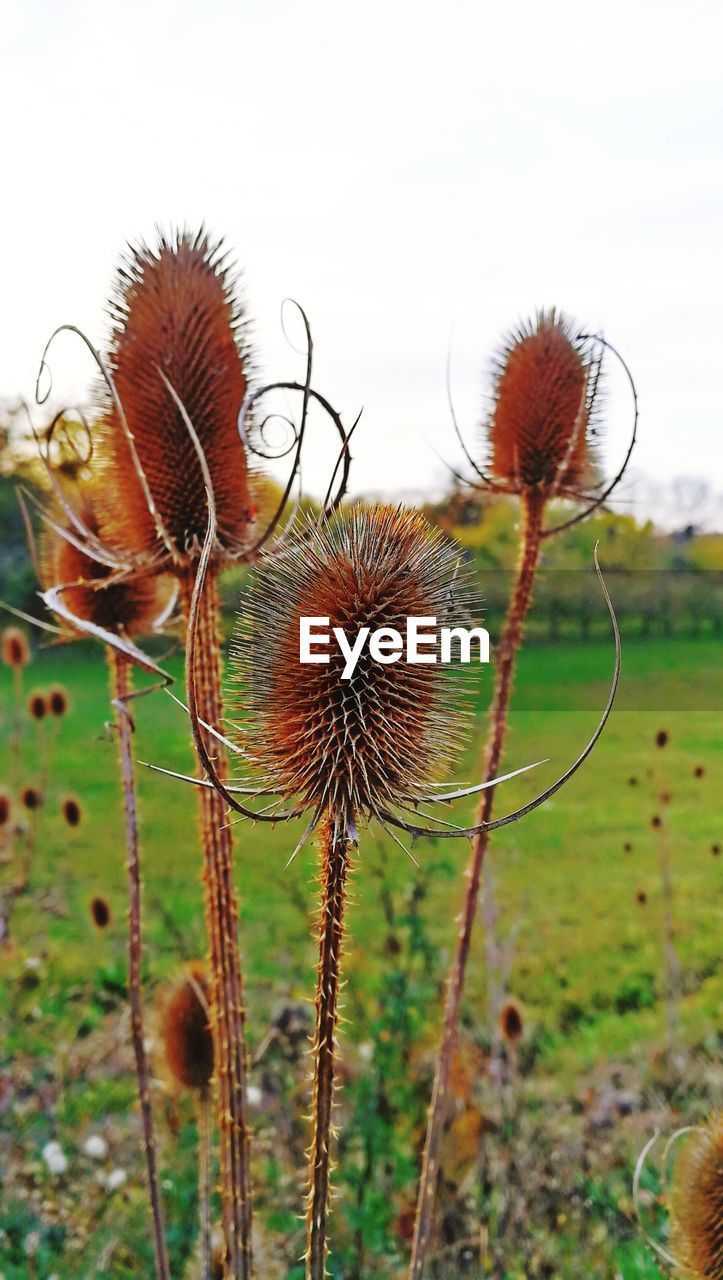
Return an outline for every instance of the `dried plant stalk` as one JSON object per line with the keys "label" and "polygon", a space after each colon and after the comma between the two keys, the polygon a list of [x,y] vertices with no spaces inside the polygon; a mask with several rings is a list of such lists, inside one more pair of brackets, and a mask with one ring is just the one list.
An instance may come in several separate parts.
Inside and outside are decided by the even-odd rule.
{"label": "dried plant stalk", "polygon": [[[252,1214],[246,1094],[247,1064],[241,968],[237,934],[238,906],[233,879],[231,834],[224,800],[214,788],[199,788],[201,830],[203,847],[206,912],[210,956],[211,1014],[218,1093],[222,1209],[230,1275],[236,1280],[245,1280],[252,1275]],[[216,584],[212,579],[199,601],[195,680],[199,716],[206,724],[219,725],[223,717]],[[182,581],[182,602],[188,615],[195,579],[190,575]],[[222,752],[215,765],[221,777],[228,776]],[[215,752],[219,744],[209,738]]]}
{"label": "dried plant stalk", "polygon": [[[468,880],[455,953],[447,985],[442,1039],[431,1100],[423,1158],[409,1280],[419,1280],[423,1273],[424,1262],[432,1231],[436,1185],[446,1113],[449,1078],[459,1022],[459,1015],[474,923],[477,911],[483,862],[490,838],[488,830],[474,836],[467,874]],[[490,729],[484,757],[483,775],[486,783],[497,776],[503,749],[517,652],[522,636],[540,553],[545,500],[532,490],[523,496],[523,515],[524,523],[521,553],[514,587],[500,643],[494,694],[490,715]],[[482,792],[475,819],[475,825],[490,822],[496,788],[491,788]]]}
{"label": "dried plant stalk", "polygon": [[128,980],[132,1038],[135,1058],[149,1193],[152,1214],[157,1277],[161,1280],[169,1280],[170,1274],[165,1239],[164,1223],[157,1164],[157,1152],[150,1094],[150,1068],[145,1043],[142,990],[142,923],[141,880],[136,788],[132,746],[132,723],[127,705],[131,690],[131,666],[125,655],[109,647],[107,651],[111,677],[111,696],[117,711],[116,719],[125,820],[129,901]]}
{"label": "dried plant stalk", "polygon": [[313,1047],[315,1068],[312,1114],[312,1131],[306,1223],[307,1237],[306,1272],[308,1280],[322,1280],[326,1273],[327,1246],[326,1242],[331,1170],[330,1142],[333,1130],[332,1120],[336,1045],[344,929],[344,912],[350,863],[350,845],[344,823],[338,824],[330,817],[324,820],[320,833],[322,899],[319,920],[319,954],[316,999],[316,1023]]}

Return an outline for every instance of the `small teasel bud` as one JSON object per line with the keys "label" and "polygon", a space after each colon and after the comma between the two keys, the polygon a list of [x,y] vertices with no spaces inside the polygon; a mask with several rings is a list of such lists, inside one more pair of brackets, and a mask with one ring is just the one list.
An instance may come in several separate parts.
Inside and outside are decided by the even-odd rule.
{"label": "small teasel bud", "polygon": [[671,793],[667,791],[660,792],[659,800],[662,805],[666,806],[670,804],[672,799]]}
{"label": "small teasel bud", "polygon": [[662,818],[656,814],[651,817],[650,824],[653,829],[659,829],[662,825]]}
{"label": "small teasel bud", "polygon": [[68,826],[74,828],[80,824],[82,816],[82,811],[79,803],[74,797],[66,797],[62,804],[62,813],[64,820]]}
{"label": "small teasel bud", "polygon": [[635,776],[630,776],[628,780],[628,786],[634,787],[638,785],[638,778]]}
{"label": "small teasel bud", "polygon": [[638,890],[636,896],[636,900],[639,905],[645,905],[647,902],[647,894],[645,890]]}
{"label": "small teasel bud", "polygon": [[723,1111],[709,1117],[702,1126],[681,1137],[682,1147],[674,1166],[670,1202],[671,1230],[671,1250],[680,1268],[690,1280],[723,1280]]}
{"label": "small teasel bud", "polygon": [[26,786],[21,793],[21,801],[24,807],[29,811],[36,811],[42,806],[43,800],[41,792],[35,786]]}
{"label": "small teasel bud", "polygon": [[166,1065],[174,1081],[193,1092],[205,1093],[210,1086],[214,1069],[214,1051],[212,1031],[209,1020],[210,993],[206,969],[201,963],[188,966],[181,979],[175,984],[166,1001],[161,1020],[161,1034]]}
{"label": "small teasel bud", "polygon": [[104,929],[110,924],[112,917],[110,906],[106,899],[96,895],[91,901],[90,906],[91,917],[97,928]]}
{"label": "small teasel bud", "polygon": [[14,669],[18,669],[28,665],[31,659],[30,648],[24,631],[17,627],[12,626],[3,630],[1,639],[2,657],[4,664]]}
{"label": "small teasel bud", "polygon": [[697,765],[694,769],[694,777],[699,780],[705,776],[705,768],[701,765]]}
{"label": "small teasel bud", "polygon": [[523,1035],[524,1023],[522,1012],[518,1003],[511,999],[506,1001],[502,1006],[499,1019],[501,1035],[508,1044],[515,1044]]}
{"label": "small teasel bud", "polygon": [[655,743],[657,748],[661,749],[665,748],[669,741],[669,735],[668,731],[664,729],[660,729],[656,734]]}
{"label": "small teasel bud", "polygon": [[627,853],[631,852],[633,847],[631,842],[625,841],[623,845],[623,851]]}
{"label": "small teasel bud", "polygon": [[51,714],[58,718],[64,716],[68,710],[68,698],[66,690],[61,685],[55,685],[50,690],[48,694],[48,707]]}
{"label": "small teasel bud", "polygon": [[0,827],[4,826],[9,822],[11,814],[11,803],[9,795],[3,791],[0,794]]}
{"label": "small teasel bud", "polygon": [[588,338],[564,315],[553,309],[539,312],[534,321],[523,325],[507,339],[496,361],[492,409],[488,427],[492,475],[518,492],[533,489],[551,496],[565,488],[576,488],[588,481],[592,472],[591,439],[595,434],[594,415],[599,364]]}
{"label": "small teasel bud", "polygon": [[28,711],[31,717],[37,721],[43,720],[46,716],[48,712],[48,703],[45,695],[39,691],[33,691],[28,698]]}
{"label": "small teasel bud", "polygon": [[711,844],[711,854],[716,857],[720,855],[721,847],[719,843],[715,842]]}

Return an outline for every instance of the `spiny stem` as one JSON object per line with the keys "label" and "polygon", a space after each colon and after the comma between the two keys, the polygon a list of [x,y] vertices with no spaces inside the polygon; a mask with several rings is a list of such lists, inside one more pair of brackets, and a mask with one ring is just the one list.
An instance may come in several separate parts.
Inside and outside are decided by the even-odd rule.
{"label": "spiny stem", "polygon": [[[431,1235],[441,1146],[447,1111],[447,1094],[452,1061],[458,1030],[460,1009],[474,923],[477,912],[482,868],[490,833],[482,832],[473,839],[467,874],[468,880],[455,954],[447,981],[443,1030],[430,1106],[417,1206],[415,1229],[409,1275],[410,1280],[420,1280]],[[487,782],[497,776],[504,743],[517,651],[521,640],[540,554],[544,500],[539,494],[531,493],[524,498],[522,546],[515,582],[500,643],[494,693],[490,714],[490,727],[484,757],[483,780]],[[475,825],[491,819],[495,787],[483,791],[475,818]]]}
{"label": "spiny stem", "polygon": [[201,1280],[211,1280],[211,1220],[210,1203],[211,1181],[210,1106],[208,1090],[203,1090],[197,1100],[198,1165],[199,1218],[201,1253]]}
{"label": "spiny stem", "polygon": [[[213,787],[198,788],[204,861],[203,875],[206,899],[206,918],[209,941],[211,986],[211,1018],[216,1066],[220,1148],[221,1199],[229,1276],[234,1280],[248,1280],[252,1273],[252,1213],[246,1093],[247,1063],[241,969],[238,941],[238,905],[233,879],[231,834],[224,800]],[[216,726],[222,723],[221,665],[216,582],[210,579],[199,602],[196,686],[199,716],[205,723]],[[187,616],[194,584],[191,576],[182,582],[182,597]],[[223,779],[227,774],[226,761],[217,741],[208,737],[214,749],[221,752],[216,768]]]}
{"label": "spiny stem", "polygon": [[312,1138],[309,1153],[309,1184],[306,1221],[307,1229],[306,1280],[322,1280],[326,1273],[327,1246],[326,1241],[330,1191],[332,1119],[336,1041],[347,877],[350,869],[349,842],[345,824],[337,824],[330,816],[321,827],[321,867],[322,901],[319,919],[319,954],[316,999],[316,1021],[313,1051],[315,1062],[312,1111]]}
{"label": "spiny stem", "polygon": [[131,686],[131,670],[127,659],[117,651],[109,648],[107,652],[111,676],[111,693],[116,705],[116,728],[118,737],[125,820],[129,901],[128,980],[132,1038],[135,1057],[148,1185],[153,1224],[157,1280],[169,1280],[170,1274],[166,1247],[163,1214],[158,1175],[156,1145],[150,1093],[150,1069],[145,1044],[142,992],[142,975],[141,880],[136,788],[132,746],[132,722],[126,705]]}

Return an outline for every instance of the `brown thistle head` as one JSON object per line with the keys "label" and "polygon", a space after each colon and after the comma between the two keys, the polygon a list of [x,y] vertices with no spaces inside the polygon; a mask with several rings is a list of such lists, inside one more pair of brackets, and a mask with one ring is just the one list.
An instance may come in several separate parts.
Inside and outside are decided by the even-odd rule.
{"label": "brown thistle head", "polygon": [[[455,669],[439,665],[416,665],[403,653],[385,664],[375,661],[366,644],[349,679],[341,678],[346,662],[332,634],[341,627],[352,645],[363,627],[393,629],[405,637],[408,618],[436,618],[438,626],[468,623],[468,604],[457,576],[458,553],[419,513],[382,505],[359,505],[317,524],[311,522],[275,555],[264,558],[244,602],[242,626],[231,656],[242,687],[242,705],[249,720],[253,754],[264,785],[296,801],[320,820],[324,815],[342,823],[381,814],[397,803],[412,803],[453,760],[459,745],[461,687]],[[300,622],[302,618],[328,619],[328,663],[300,664]]]}
{"label": "brown thistle head", "polygon": [[99,930],[105,929],[111,922],[112,915],[110,906],[106,899],[96,895],[91,901],[90,906],[90,912],[93,922]]}
{"label": "brown thistle head", "polygon": [[67,797],[63,800],[62,807],[62,815],[66,823],[69,827],[74,828],[80,824],[82,817],[82,811],[79,802],[74,797]]}
{"label": "brown thistle head", "polygon": [[48,696],[48,705],[50,713],[57,718],[61,718],[67,713],[69,704],[66,690],[60,685],[51,686]]}
{"label": "brown thistle head", "polygon": [[[79,546],[80,540],[66,524],[59,524],[73,540],[51,528],[46,529],[41,545],[40,568],[44,588],[63,586],[62,602],[76,618],[112,632],[133,636],[150,632],[170,596],[169,580],[133,571],[121,573]],[[100,533],[98,512],[100,485],[95,479],[86,485],[78,513],[86,529],[94,538]],[[63,690],[56,689],[56,705],[67,710],[67,697]],[[67,634],[74,637],[77,633],[67,626]],[[58,709],[54,714],[64,714]]]}
{"label": "brown thistle head", "polygon": [[[109,403],[98,455],[113,481],[103,512],[104,535],[114,544],[139,557],[168,557],[181,568],[198,556],[207,529],[208,511],[202,467],[182,415],[161,375],[170,381],[192,423],[206,459],[213,486],[218,521],[217,554],[237,556],[247,543],[254,514],[245,449],[238,431],[238,416],[246,394],[251,362],[244,311],[235,280],[226,263],[223,248],[202,229],[194,235],[184,231],[168,237],[161,234],[154,249],[144,244],[131,249],[119,268],[110,308],[112,327],[109,356],[110,368],[158,519],[154,519],[116,405]],[[158,521],[164,526],[170,547],[159,541]]]}
{"label": "brown thistle head", "polygon": [[723,1280],[723,1112],[711,1115],[704,1125],[686,1137],[675,1165],[671,1195],[671,1245],[673,1254],[688,1280]]}
{"label": "brown thistle head", "polygon": [[170,992],[162,1012],[161,1029],[165,1063],[173,1079],[182,1086],[195,1092],[206,1093],[212,1080],[214,1068],[214,1052],[212,1031],[209,1020],[210,992],[205,967],[201,964],[190,965]]}
{"label": "brown thistle head", "polygon": [[596,401],[600,363],[588,338],[562,313],[554,309],[539,312],[533,322],[521,325],[505,342],[495,364],[492,403],[487,429],[492,475],[513,492],[536,491],[546,497],[576,489],[588,481],[594,471],[592,443],[596,428]]}
{"label": "brown thistle head", "polygon": [[37,811],[42,806],[43,800],[41,792],[35,787],[31,785],[24,788],[21,793],[21,801],[24,807],[30,812]]}
{"label": "brown thistle head", "polygon": [[514,1044],[521,1038],[524,1028],[524,1022],[522,1012],[519,1005],[513,1000],[506,1000],[500,1011],[500,1029],[503,1039],[510,1044]]}
{"label": "brown thistle head", "polygon": [[0,827],[6,826],[10,819],[11,813],[11,803],[9,795],[4,790],[0,794]]}
{"label": "brown thistle head", "polygon": [[28,665],[31,659],[30,648],[24,631],[17,627],[11,626],[3,630],[1,645],[3,663],[14,669],[18,669]]}
{"label": "brown thistle head", "polygon": [[46,697],[42,692],[35,690],[29,695],[27,706],[28,712],[31,717],[37,721],[43,720],[46,716],[48,712],[48,703]]}

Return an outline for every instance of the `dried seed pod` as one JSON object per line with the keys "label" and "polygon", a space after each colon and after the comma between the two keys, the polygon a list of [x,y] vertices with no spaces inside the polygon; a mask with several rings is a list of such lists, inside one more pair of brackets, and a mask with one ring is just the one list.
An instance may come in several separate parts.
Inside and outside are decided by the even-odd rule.
{"label": "dried seed pod", "polygon": [[169,994],[162,1013],[161,1030],[166,1065],[175,1082],[192,1091],[204,1094],[209,1088],[214,1072],[214,1052],[212,1031],[209,1020],[209,1007],[210,997],[208,980],[205,968],[202,964],[189,965],[182,977]]}
{"label": "dried seed pod", "polygon": [[31,812],[37,811],[42,806],[43,798],[41,793],[35,786],[26,786],[21,793],[21,802],[26,809]]}
{"label": "dried seed pod", "polygon": [[68,698],[66,690],[61,685],[55,685],[50,690],[48,696],[48,704],[50,713],[57,718],[63,717],[68,712]]}
{"label": "dried seed pod", "polygon": [[17,627],[12,626],[3,630],[1,639],[2,659],[4,664],[14,669],[19,669],[29,664],[31,659],[30,648],[24,631]]}
{"label": "dried seed pod", "polygon": [[595,408],[600,364],[591,344],[565,315],[553,309],[539,312],[533,323],[520,326],[506,341],[496,361],[491,414],[487,428],[491,456],[490,463],[494,477],[515,492],[536,491],[551,496],[564,490],[576,490],[588,482],[594,472],[592,442],[597,429]]}
{"label": "dried seed pod", "polygon": [[112,917],[111,909],[109,904],[106,899],[96,896],[91,900],[90,907],[90,911],[93,922],[100,929],[104,929],[110,924]]}
{"label": "dried seed pod", "polygon": [[671,1249],[687,1280],[723,1280],[723,1113],[715,1113],[698,1129],[683,1138],[684,1144],[675,1164],[671,1197]]}
{"label": "dried seed pod", "polygon": [[521,1038],[524,1028],[524,1021],[521,1008],[515,1000],[507,1000],[502,1006],[500,1013],[500,1029],[503,1039],[510,1044],[514,1044]]}
{"label": "dried seed pod", "polygon": [[43,720],[46,716],[48,712],[48,704],[44,694],[36,690],[29,695],[27,706],[29,715],[37,721]]}
{"label": "dried seed pod", "polygon": [[82,811],[79,803],[74,797],[66,797],[62,804],[62,813],[64,820],[69,827],[75,828],[80,824],[82,817]]}
{"label": "dried seed pod", "polygon": [[361,627],[396,629],[404,637],[408,617],[436,617],[438,627],[467,619],[468,602],[458,580],[458,552],[416,512],[380,505],[354,508],[319,525],[312,523],[289,545],[263,561],[245,601],[240,633],[231,656],[241,682],[254,756],[262,772],[263,783],[320,815],[327,814],[340,827],[422,794],[455,757],[460,746],[462,690],[457,668],[410,663],[404,656],[383,666],[364,649],[349,680],[340,678],[346,661],[335,642],[328,648],[329,663],[299,666],[300,618],[329,618],[329,632],[340,626],[353,643]]}
{"label": "dried seed pod", "polygon": [[[245,449],[238,430],[238,417],[245,396],[251,361],[243,305],[220,243],[213,243],[203,228],[196,234],[161,235],[155,248],[142,244],[131,250],[120,266],[110,308],[112,327],[109,362],[140,465],[158,518],[154,518],[116,405],[109,403],[99,449],[100,464],[112,471],[114,482],[103,512],[104,536],[136,556],[168,555],[177,566],[198,556],[207,529],[208,511],[203,472],[187,426],[161,374],[172,384],[192,423],[209,469],[218,517],[218,554],[238,555],[247,544],[254,514]],[[165,547],[159,541],[159,521],[166,534]]]}
{"label": "dried seed pod", "polygon": [[662,729],[656,733],[655,743],[657,748],[661,749],[665,748],[669,740],[668,730]]}

